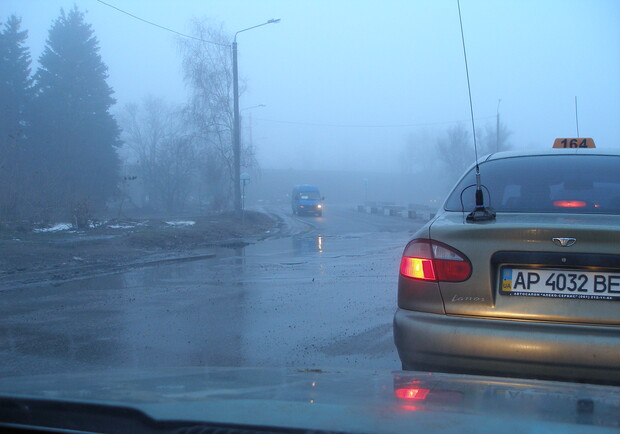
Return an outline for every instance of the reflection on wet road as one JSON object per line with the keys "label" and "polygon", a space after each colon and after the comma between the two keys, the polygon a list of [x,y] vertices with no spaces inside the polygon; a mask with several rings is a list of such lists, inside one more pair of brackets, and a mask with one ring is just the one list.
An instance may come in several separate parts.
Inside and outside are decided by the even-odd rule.
{"label": "reflection on wet road", "polygon": [[320,235],[314,236],[301,236],[297,235],[292,237],[293,243],[293,250],[296,255],[303,255],[307,253],[315,253],[313,252],[323,253],[324,237]]}
{"label": "reflection on wet road", "polygon": [[0,328],[1,375],[84,371],[89,370],[175,366],[293,366],[303,368],[349,367],[400,369],[392,340],[391,321],[395,307],[398,261],[410,230],[420,225],[407,220],[380,216],[359,215],[347,209],[340,209],[320,218],[309,218],[305,228],[292,235],[267,240],[241,248],[215,250],[215,258],[133,270],[124,273],[64,283],[60,285],[16,289],[2,292]]}

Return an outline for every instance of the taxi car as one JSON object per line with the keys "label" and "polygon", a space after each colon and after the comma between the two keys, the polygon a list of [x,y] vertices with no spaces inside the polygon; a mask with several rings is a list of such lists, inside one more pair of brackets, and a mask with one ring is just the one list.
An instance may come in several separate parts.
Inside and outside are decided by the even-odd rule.
{"label": "taxi car", "polygon": [[[476,164],[457,182],[438,214],[415,234],[404,250],[401,261],[398,288],[398,308],[394,317],[394,338],[403,369],[481,374],[615,384],[620,383],[620,150],[566,146],[570,141],[564,138],[564,146],[544,152],[501,152],[481,158],[477,164],[481,182],[476,184]],[[484,205],[490,208],[490,218],[472,219],[468,213],[476,208],[475,191],[481,189]]]}

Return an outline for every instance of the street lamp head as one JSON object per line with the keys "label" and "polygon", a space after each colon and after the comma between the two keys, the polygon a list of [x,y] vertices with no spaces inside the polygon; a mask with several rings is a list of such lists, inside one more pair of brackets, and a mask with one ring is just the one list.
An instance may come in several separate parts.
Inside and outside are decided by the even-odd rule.
{"label": "street lamp head", "polygon": [[233,40],[233,44],[236,44],[236,38],[238,34],[259,27],[264,26],[269,24],[278,23],[280,22],[280,19],[271,19],[266,22],[244,29],[240,30],[236,32]]}

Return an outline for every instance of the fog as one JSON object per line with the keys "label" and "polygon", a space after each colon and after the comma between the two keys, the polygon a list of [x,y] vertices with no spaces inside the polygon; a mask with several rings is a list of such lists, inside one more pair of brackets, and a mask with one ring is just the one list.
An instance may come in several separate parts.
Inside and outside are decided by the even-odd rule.
{"label": "fog", "polygon": [[[190,33],[190,21],[195,18],[207,19],[230,35],[276,17],[282,22],[238,34],[239,72],[244,90],[241,99],[243,140],[254,145],[263,176],[271,170],[345,171],[356,187],[356,197],[368,197],[368,180],[372,173],[405,174],[417,178],[442,170],[435,144],[448,128],[461,124],[471,129],[466,77],[456,1],[206,1],[110,0],[105,2],[143,19],[182,33]],[[462,0],[461,6],[477,129],[494,129],[497,115],[511,134],[508,141],[513,149],[550,148],[555,137],[576,137],[575,100],[577,96],[580,136],[593,138],[599,148],[617,147],[620,128],[620,4],[616,1],[480,1]],[[102,60],[109,68],[108,84],[114,89],[117,109],[150,95],[181,104],[189,95],[182,78],[178,35],[137,19],[95,0],[1,0],[0,19],[13,13],[22,18],[22,29],[29,31],[28,42],[35,70],[51,24],[59,14],[75,5],[85,13],[100,43]],[[408,144],[414,148],[413,158],[405,158]]]}

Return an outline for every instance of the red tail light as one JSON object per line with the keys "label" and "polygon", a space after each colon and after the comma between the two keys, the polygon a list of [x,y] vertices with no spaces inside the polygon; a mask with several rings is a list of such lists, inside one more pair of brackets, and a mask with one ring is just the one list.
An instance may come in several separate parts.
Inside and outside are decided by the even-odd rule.
{"label": "red tail light", "polygon": [[429,240],[425,240],[418,239],[410,242],[405,249],[401,260],[400,273],[404,276],[409,278],[433,281],[439,281],[458,282],[466,280],[470,277],[472,269],[469,261],[466,256],[454,249],[444,244]]}
{"label": "red tail light", "polygon": [[586,205],[588,204],[584,201],[572,200],[563,200],[559,201],[554,201],[553,204],[555,207],[574,208],[580,208],[588,206]]}
{"label": "red tail light", "polygon": [[431,389],[426,389],[410,387],[408,388],[400,388],[394,390],[395,396],[400,399],[407,400],[424,400],[427,396]]}

